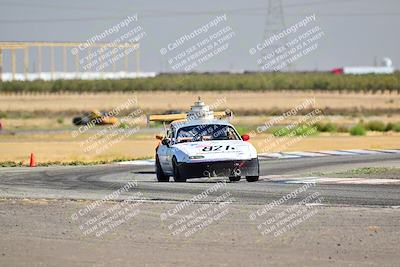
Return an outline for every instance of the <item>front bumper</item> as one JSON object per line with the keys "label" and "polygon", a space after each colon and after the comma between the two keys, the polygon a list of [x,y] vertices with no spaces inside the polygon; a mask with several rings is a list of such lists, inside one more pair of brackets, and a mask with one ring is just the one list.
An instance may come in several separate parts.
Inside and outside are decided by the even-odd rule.
{"label": "front bumper", "polygon": [[180,175],[189,178],[211,177],[224,176],[259,176],[259,166],[258,157],[250,160],[237,160],[209,162],[189,163],[179,163],[178,168]]}

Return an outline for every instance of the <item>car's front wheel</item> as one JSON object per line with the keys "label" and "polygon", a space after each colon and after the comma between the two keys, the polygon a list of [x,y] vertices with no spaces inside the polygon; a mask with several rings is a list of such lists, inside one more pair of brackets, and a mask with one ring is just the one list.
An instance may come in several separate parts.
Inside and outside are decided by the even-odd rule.
{"label": "car's front wheel", "polygon": [[255,182],[259,180],[259,176],[246,176],[247,183],[248,182]]}
{"label": "car's front wheel", "polygon": [[158,182],[169,182],[170,177],[167,175],[165,175],[161,167],[161,164],[160,164],[158,156],[156,154],[156,174]]}
{"label": "car's front wheel", "polygon": [[176,158],[177,157],[173,157],[172,163],[173,167],[173,171],[174,181],[177,182],[186,182],[186,177],[182,176],[179,170],[179,166],[177,161]]}
{"label": "car's front wheel", "polygon": [[239,176],[230,176],[229,179],[231,182],[235,182],[240,181],[241,177]]}

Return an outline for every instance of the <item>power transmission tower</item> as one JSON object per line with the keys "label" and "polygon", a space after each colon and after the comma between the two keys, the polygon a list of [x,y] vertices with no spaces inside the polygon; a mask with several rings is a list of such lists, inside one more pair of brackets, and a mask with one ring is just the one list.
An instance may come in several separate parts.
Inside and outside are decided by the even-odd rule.
{"label": "power transmission tower", "polygon": [[[273,36],[278,34],[286,28],[283,8],[281,0],[268,0],[268,5],[265,29],[263,37],[263,42]],[[285,45],[287,41],[286,35],[278,40],[274,40],[272,43],[262,50],[261,49],[262,62],[261,64],[268,62],[267,56],[273,52],[278,48]]]}

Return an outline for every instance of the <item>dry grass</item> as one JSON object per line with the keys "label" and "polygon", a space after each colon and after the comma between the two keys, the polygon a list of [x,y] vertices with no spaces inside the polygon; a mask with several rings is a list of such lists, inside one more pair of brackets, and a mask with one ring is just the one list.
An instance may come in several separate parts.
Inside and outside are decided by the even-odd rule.
{"label": "dry grass", "polygon": [[1,120],[4,129],[10,130],[23,129],[57,129],[64,128],[68,125],[71,126],[72,124],[72,118],[64,118],[64,122],[62,123],[58,123],[56,118],[25,118],[27,119],[19,118],[6,118]]}
{"label": "dry grass", "polygon": [[[3,136],[0,140],[0,161],[24,161],[27,165],[30,153],[35,153],[38,162],[59,161],[64,162],[78,160],[87,161],[110,160],[125,158],[153,157],[156,146],[158,142],[153,135],[135,135],[113,145],[102,153],[97,154],[93,151],[89,152],[84,152],[84,148],[80,144],[86,137],[83,136],[79,139],[74,139],[68,134],[65,133],[61,134],[52,134],[51,136],[43,134],[29,135],[12,135]],[[338,149],[375,149],[396,148],[400,147],[400,134],[375,134],[364,137],[357,137],[340,135],[318,136],[313,136],[302,139],[298,142],[286,147],[276,147],[271,151],[308,151]],[[264,148],[266,135],[259,135],[251,140],[260,153]]]}
{"label": "dry grass", "polygon": [[[72,117],[59,117],[63,119],[62,123],[58,122],[58,118],[44,118],[40,117],[38,118],[9,118],[1,119],[2,124],[4,129],[12,131],[15,130],[49,130],[66,129],[75,130],[79,128],[77,126],[73,125],[72,121]],[[125,122],[129,124],[133,124],[143,126],[147,126],[147,121],[145,117],[142,119],[138,120],[140,119],[125,118]],[[99,129],[103,126],[95,126]]]}
{"label": "dry grass", "polygon": [[[395,123],[400,122],[400,115],[395,115],[369,116],[365,117],[365,116],[358,117],[348,116],[341,116],[326,116],[319,122],[331,122],[336,123],[340,125],[350,125],[357,124],[361,119],[366,122],[372,120],[379,120],[385,123],[391,122]],[[253,126],[257,126],[262,125],[270,121],[273,118],[270,116],[238,116],[231,122],[236,125]],[[279,123],[287,125],[298,122],[305,118],[304,116],[292,116],[284,119]]]}
{"label": "dry grass", "polygon": [[[286,110],[293,108],[308,98],[315,97],[316,101],[314,108],[331,108],[344,109],[348,108],[387,109],[400,109],[400,95],[387,93],[383,94],[373,94],[305,92],[234,92],[223,92],[140,92],[136,94],[140,107],[146,110],[187,109],[200,94],[206,103],[211,104],[222,98],[226,98],[226,104],[219,105],[218,109],[230,108],[235,111],[258,110],[270,110],[274,108]],[[0,135],[0,161],[27,161],[31,152],[35,153],[39,162],[55,161],[68,161],[79,160],[86,161],[109,160],[120,158],[152,157],[157,142],[152,135],[135,135],[115,144],[109,149],[99,154],[92,152],[84,152],[80,144],[86,136],[81,136],[77,139],[73,139],[69,133],[53,133],[49,134],[32,134]],[[74,94],[64,93],[62,94],[42,94],[12,95],[0,94],[0,111],[22,111],[31,112],[43,110],[58,112],[73,110],[89,110],[93,109],[110,110],[124,103],[135,95],[122,93]],[[337,135],[307,137],[287,147],[278,146],[271,151],[288,151],[303,150],[307,151],[327,149],[378,148],[400,148],[400,135],[396,134],[391,135],[379,133],[370,135],[366,137],[356,137]],[[46,129],[71,128],[71,117],[64,117],[64,123],[58,123],[56,118],[46,118],[41,117],[33,119],[9,118],[1,120],[5,129]],[[236,117],[233,123],[244,125],[259,125],[265,123],[269,118],[265,116]],[[327,119],[337,123],[349,124],[358,122],[359,118],[339,116],[332,116]],[[265,135],[260,135],[251,140],[259,151],[263,150]],[[392,117],[384,116],[369,118],[396,122],[400,121],[400,116],[395,113]]]}
{"label": "dry grass", "polygon": [[[284,109],[289,109],[294,107],[306,99],[314,96],[316,100],[315,108],[323,108],[327,107],[341,109],[349,108],[386,109],[391,109],[400,108],[400,94],[392,93],[379,94],[347,93],[343,94],[333,93],[292,91],[288,92],[251,92],[226,91],[222,92],[140,92],[136,93],[140,107],[146,110],[186,109],[200,96],[208,103],[215,103],[218,99],[226,97],[226,104],[218,107],[223,108],[227,108],[244,111],[249,110],[269,110],[273,108]],[[0,111],[27,111],[44,110],[55,111],[78,110],[88,110],[95,109],[108,110],[118,106],[135,95],[131,93],[104,93],[88,94],[65,93],[61,94],[28,94],[24,95],[8,94],[0,94]]]}
{"label": "dry grass", "polygon": [[[6,118],[1,120],[4,129],[12,131],[17,130],[39,130],[76,129],[78,128],[72,124],[72,117],[66,116],[68,117],[61,117],[64,119],[63,123],[59,123],[56,118],[41,118],[43,117],[35,118]],[[333,122],[342,125],[350,125],[358,123],[362,118],[364,121],[375,120],[379,120],[385,123],[391,122],[395,123],[400,122],[400,115],[395,115],[389,116],[384,116],[355,117],[347,116],[327,116],[320,122]],[[271,116],[237,116],[231,121],[235,125],[241,125],[251,127],[262,125],[271,120]],[[295,123],[301,120],[302,116],[293,116],[285,119],[280,122],[282,124],[288,124]],[[141,120],[143,121],[135,121],[135,123],[145,127],[147,121]]]}

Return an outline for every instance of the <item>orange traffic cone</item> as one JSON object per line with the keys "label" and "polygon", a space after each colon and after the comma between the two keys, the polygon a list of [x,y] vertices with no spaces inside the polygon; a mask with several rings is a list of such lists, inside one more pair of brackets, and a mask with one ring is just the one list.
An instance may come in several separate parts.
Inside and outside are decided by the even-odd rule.
{"label": "orange traffic cone", "polygon": [[36,165],[34,153],[31,153],[30,158],[30,165],[28,166],[32,167],[36,167]]}

